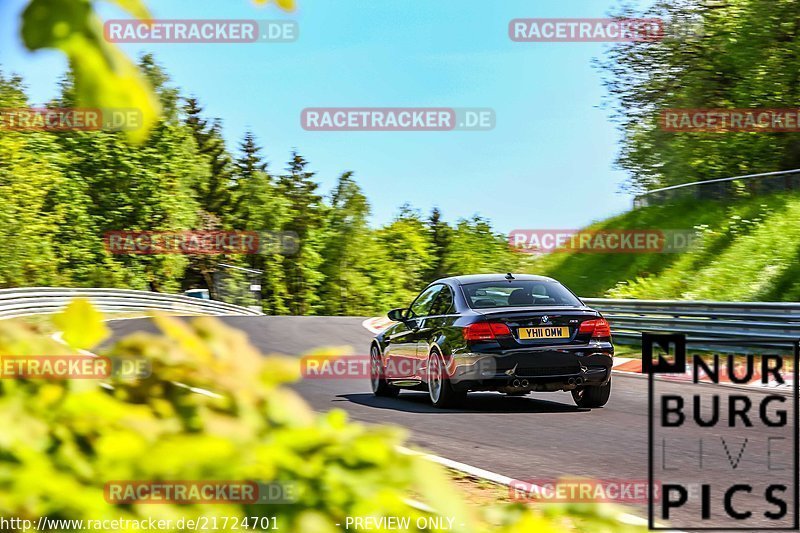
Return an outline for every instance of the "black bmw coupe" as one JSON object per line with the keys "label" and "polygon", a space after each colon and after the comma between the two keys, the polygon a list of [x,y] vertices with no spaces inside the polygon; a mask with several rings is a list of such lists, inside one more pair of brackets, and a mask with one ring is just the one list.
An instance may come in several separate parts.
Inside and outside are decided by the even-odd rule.
{"label": "black bmw coupe", "polygon": [[534,391],[571,391],[575,403],[581,407],[600,407],[608,403],[611,387],[611,372],[614,351],[609,324],[600,313],[588,307],[567,288],[554,279],[530,275],[493,274],[450,277],[434,281],[420,293],[408,308],[393,309],[388,315],[395,323],[374,338],[370,349],[372,391],[379,396],[396,396],[401,389],[423,390],[429,393],[433,405],[440,407],[456,406],[470,391],[497,391],[513,396],[524,395]]}

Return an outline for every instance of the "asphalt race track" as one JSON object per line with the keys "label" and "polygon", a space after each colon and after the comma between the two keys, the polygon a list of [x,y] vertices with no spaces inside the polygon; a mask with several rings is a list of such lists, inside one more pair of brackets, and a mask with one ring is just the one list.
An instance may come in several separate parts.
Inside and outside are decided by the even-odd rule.
{"label": "asphalt race track", "polygon": [[[316,410],[323,411],[338,408],[346,410],[354,420],[374,424],[394,424],[410,430],[410,441],[434,454],[521,480],[555,479],[568,474],[603,479],[647,480],[647,380],[641,377],[615,374],[610,402],[605,408],[592,410],[577,409],[568,393],[535,393],[525,397],[508,397],[495,393],[471,393],[463,409],[441,410],[432,408],[425,393],[404,391],[398,399],[373,398],[367,379],[304,381],[296,388]],[[785,438],[786,447],[791,440],[791,428],[774,428],[754,439],[752,431],[742,427],[717,429],[683,429],[685,439],[668,447],[666,463],[689,469],[698,464],[698,439],[704,438],[704,466],[702,472],[698,467],[697,481],[727,488],[731,483],[730,466],[725,473],[725,455],[720,447],[720,435],[727,439],[728,455],[735,460],[746,438],[750,445],[743,450],[737,475],[753,484],[766,483],[774,474],[767,467],[765,437]],[[372,334],[361,326],[363,318],[335,317],[224,317],[225,323],[248,332],[252,342],[265,353],[301,354],[315,347],[351,345],[357,354],[367,354]],[[696,393],[704,400],[721,386],[658,382],[659,392],[673,392],[689,398]],[[115,337],[140,330],[155,331],[148,319],[110,321]],[[772,509],[760,493],[750,500],[747,495],[736,496],[743,508],[752,503],[754,515]],[[766,393],[759,391],[741,392],[751,398],[757,415],[759,401]],[[713,493],[714,509],[723,509],[717,494]],[[635,506],[642,515],[646,509],[646,502]],[[785,496],[792,509],[791,486]]]}

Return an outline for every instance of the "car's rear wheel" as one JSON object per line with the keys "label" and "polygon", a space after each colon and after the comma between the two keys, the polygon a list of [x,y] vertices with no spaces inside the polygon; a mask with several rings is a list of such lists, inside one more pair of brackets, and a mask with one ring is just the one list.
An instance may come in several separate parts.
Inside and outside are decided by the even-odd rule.
{"label": "car's rear wheel", "polygon": [[399,388],[390,385],[384,377],[384,373],[381,355],[377,345],[372,345],[370,352],[370,377],[371,387],[374,395],[380,397],[397,397],[400,391]]}
{"label": "car's rear wheel", "polygon": [[595,408],[604,406],[608,401],[610,397],[611,387],[611,379],[607,384],[600,386],[587,386],[574,389],[572,392],[573,399],[578,407],[587,408]]}
{"label": "car's rear wheel", "polygon": [[451,382],[446,372],[444,362],[442,357],[438,352],[434,351],[429,355],[427,374],[427,381],[429,393],[432,404],[436,407],[443,408],[456,406],[460,404],[466,399],[467,391],[457,391],[452,388]]}

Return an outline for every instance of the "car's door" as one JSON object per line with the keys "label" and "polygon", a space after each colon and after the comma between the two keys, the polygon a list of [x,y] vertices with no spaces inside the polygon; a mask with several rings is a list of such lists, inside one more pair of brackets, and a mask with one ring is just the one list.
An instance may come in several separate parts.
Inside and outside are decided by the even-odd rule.
{"label": "car's door", "polygon": [[418,379],[419,372],[416,368],[417,334],[424,322],[424,318],[428,313],[435,298],[441,289],[443,285],[434,285],[422,291],[410,306],[407,319],[396,328],[388,337],[388,344],[384,352],[385,355],[387,378],[399,378]]}
{"label": "car's door", "polygon": [[415,366],[419,371],[419,378],[424,380],[427,367],[427,358],[433,342],[439,337],[442,330],[452,318],[453,304],[454,296],[451,288],[446,285],[441,285],[441,289],[437,294],[426,316],[420,318],[419,328],[413,334],[416,345],[416,356],[417,362]]}

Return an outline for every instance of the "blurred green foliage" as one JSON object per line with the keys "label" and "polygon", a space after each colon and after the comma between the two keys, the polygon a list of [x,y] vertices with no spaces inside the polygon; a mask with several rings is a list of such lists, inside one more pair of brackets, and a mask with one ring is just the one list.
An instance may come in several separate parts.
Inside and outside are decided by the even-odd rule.
{"label": "blurred green foliage", "polygon": [[[152,366],[152,376],[139,380],[109,379],[106,388],[91,380],[0,379],[0,496],[0,516],[35,520],[41,517],[93,520],[153,517],[157,519],[276,516],[280,531],[309,533],[337,531],[347,516],[399,516],[415,518],[427,515],[408,499],[413,496],[443,516],[456,517],[453,531],[554,532],[575,527],[583,531],[634,531],[618,521],[622,510],[612,505],[563,505],[538,508],[520,505],[475,509],[465,505],[442,468],[418,456],[399,452],[396,446],[403,443],[403,433],[395,428],[362,425],[348,421],[343,411],[315,414],[288,385],[299,377],[298,359],[281,356],[261,356],[242,333],[211,318],[198,318],[188,323],[167,316],[154,316],[161,334],[136,333],[103,350],[103,356],[147,359]],[[295,486],[298,502],[269,505],[196,505],[146,504],[110,505],[104,500],[103,485],[111,480],[253,480],[266,483],[286,483]],[[0,320],[0,355],[69,354],[73,350],[20,323]],[[98,343],[107,331],[97,315],[85,302],[76,301],[57,318],[65,339],[78,339],[83,346],[87,330]],[[197,394],[198,388],[215,394]]]}
{"label": "blurred green foliage", "polygon": [[665,39],[652,43],[622,43],[611,47],[606,57],[599,61],[609,93],[609,103],[623,135],[623,145],[617,163],[630,174],[628,188],[637,191],[702,180],[762,172],[800,168],[800,142],[796,133],[717,133],[665,132],[659,125],[660,111],[671,108],[795,108],[800,98],[800,80],[796,66],[800,59],[800,3],[795,0],[727,0],[723,2],[699,0],[658,0],[648,4],[643,14],[627,2],[618,15],[654,17],[666,21]]}

